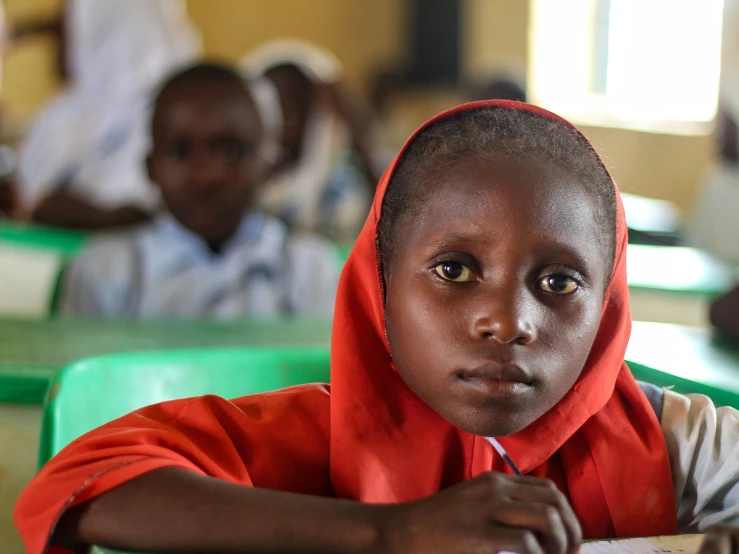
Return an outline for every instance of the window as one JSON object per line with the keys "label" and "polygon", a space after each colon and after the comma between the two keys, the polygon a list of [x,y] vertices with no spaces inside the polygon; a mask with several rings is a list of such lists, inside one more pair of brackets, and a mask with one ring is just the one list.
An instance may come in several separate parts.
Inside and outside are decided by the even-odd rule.
{"label": "window", "polygon": [[722,0],[532,0],[530,39],[529,84],[533,101],[580,123],[685,133],[707,132],[717,111],[721,55]]}

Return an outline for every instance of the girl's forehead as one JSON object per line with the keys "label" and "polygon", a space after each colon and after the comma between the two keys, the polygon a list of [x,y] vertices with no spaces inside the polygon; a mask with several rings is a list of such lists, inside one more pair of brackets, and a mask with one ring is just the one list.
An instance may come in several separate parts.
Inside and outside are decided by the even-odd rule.
{"label": "girl's forehead", "polygon": [[574,172],[543,159],[538,159],[534,156],[522,156],[514,159],[493,158],[485,159],[471,159],[444,166],[439,170],[424,175],[422,170],[416,178],[422,182],[413,184],[411,188],[428,187],[427,204],[431,207],[435,206],[440,207],[449,202],[475,205],[476,201],[485,197],[497,198],[497,202],[514,203],[523,213],[532,214],[540,211],[546,214],[555,212],[550,205],[553,199],[569,198],[573,201],[587,198],[589,203],[595,196],[595,191],[589,191],[586,184]]}
{"label": "girl's forehead", "polygon": [[439,177],[437,182],[432,184],[434,192],[428,195],[418,208],[415,216],[408,226],[408,237],[414,236],[416,244],[455,241],[495,245],[503,243],[514,245],[519,248],[543,248],[557,244],[567,244],[572,249],[593,250],[594,238],[606,230],[604,226],[610,224],[598,216],[597,203],[593,201],[593,194],[574,176],[549,164],[495,163],[469,164]]}

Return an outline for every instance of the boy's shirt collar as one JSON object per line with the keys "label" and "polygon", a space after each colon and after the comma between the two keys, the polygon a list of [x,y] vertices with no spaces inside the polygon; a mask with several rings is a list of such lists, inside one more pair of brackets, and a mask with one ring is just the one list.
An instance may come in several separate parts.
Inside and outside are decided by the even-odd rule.
{"label": "boy's shirt collar", "polygon": [[155,223],[156,230],[161,239],[167,242],[167,248],[171,248],[176,244],[180,244],[192,252],[211,259],[221,257],[238,246],[258,240],[263,230],[266,220],[265,214],[257,211],[253,211],[245,214],[239,226],[235,232],[225,243],[219,254],[214,253],[202,238],[182,225],[169,213],[164,214],[157,219]]}

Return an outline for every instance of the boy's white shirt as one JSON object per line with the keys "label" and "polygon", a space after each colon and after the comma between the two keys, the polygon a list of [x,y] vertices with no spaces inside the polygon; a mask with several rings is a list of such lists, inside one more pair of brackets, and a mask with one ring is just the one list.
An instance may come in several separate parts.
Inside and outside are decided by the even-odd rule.
{"label": "boy's white shirt", "polygon": [[326,241],[315,236],[290,234],[281,222],[260,213],[245,216],[240,227],[218,255],[212,253],[202,239],[182,227],[170,215],[140,229],[97,238],[68,270],[63,291],[61,314],[119,318],[202,317],[224,319],[250,317],[274,317],[287,315],[331,317],[341,265],[334,247]]}
{"label": "boy's white shirt", "polygon": [[720,523],[739,524],[739,411],[728,407],[716,408],[710,399],[701,395],[681,395],[666,389],[661,423],[667,446],[672,470],[673,482],[678,513],[678,525],[681,533],[702,533]]}

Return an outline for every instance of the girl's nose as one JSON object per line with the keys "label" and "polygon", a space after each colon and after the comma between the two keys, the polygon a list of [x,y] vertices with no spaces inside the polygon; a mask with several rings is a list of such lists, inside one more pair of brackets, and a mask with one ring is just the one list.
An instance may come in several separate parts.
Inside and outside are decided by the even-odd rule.
{"label": "girl's nose", "polygon": [[471,323],[471,330],[474,338],[484,340],[493,340],[502,344],[527,344],[536,339],[535,327],[532,322],[534,314],[530,313],[531,307],[527,307],[525,302],[506,295],[495,295],[499,298],[481,300],[478,310],[473,316]]}

